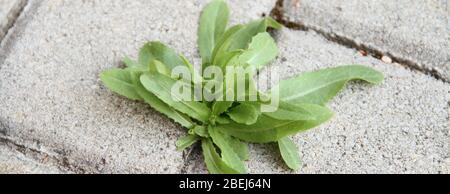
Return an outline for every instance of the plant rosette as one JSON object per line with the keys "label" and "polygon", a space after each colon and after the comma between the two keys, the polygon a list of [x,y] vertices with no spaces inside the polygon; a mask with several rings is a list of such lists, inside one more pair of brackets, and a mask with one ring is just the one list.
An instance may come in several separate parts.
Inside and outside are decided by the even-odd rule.
{"label": "plant rosette", "polygon": [[[142,101],[187,129],[188,133],[175,143],[180,152],[200,141],[207,169],[212,174],[233,174],[248,173],[244,162],[249,159],[248,143],[277,143],[282,157],[288,167],[297,171],[301,165],[298,149],[290,136],[319,126],[332,118],[333,112],[325,106],[351,80],[362,80],[374,84],[381,83],[384,78],[382,73],[368,67],[357,65],[344,66],[305,73],[291,79],[281,81],[266,93],[258,91],[252,76],[275,59],[279,52],[275,41],[267,31],[270,28],[279,29],[283,26],[270,17],[264,18],[244,24],[228,27],[229,9],[224,0],[214,0],[206,6],[201,15],[198,36],[199,51],[202,58],[202,71],[217,70],[226,72],[221,76],[205,76],[209,73],[200,74],[186,58],[159,42],[149,42],[141,48],[138,60],[124,58],[125,69],[112,69],[101,73],[100,78],[109,89],[132,100]],[[243,79],[243,83],[236,82],[250,87],[242,91],[235,89],[236,84],[228,81],[243,77],[232,74],[229,67],[251,69],[250,76]],[[265,101],[258,98],[250,100],[253,96],[265,97],[275,93],[278,98]],[[274,111],[262,111],[264,106],[268,107],[273,100],[277,101]],[[202,92],[195,92],[201,87]]]}

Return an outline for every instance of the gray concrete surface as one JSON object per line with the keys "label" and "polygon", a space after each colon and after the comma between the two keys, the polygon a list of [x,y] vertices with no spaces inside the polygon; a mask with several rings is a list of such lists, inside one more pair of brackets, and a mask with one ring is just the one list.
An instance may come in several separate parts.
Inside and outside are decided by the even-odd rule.
{"label": "gray concrete surface", "polygon": [[[207,0],[186,1],[182,0],[153,1],[143,0],[112,0],[78,1],[67,0],[47,1],[31,0],[25,14],[20,18],[14,31],[5,41],[0,54],[0,136],[6,137],[13,142],[42,152],[56,154],[56,158],[63,160],[69,170],[80,173],[181,173],[184,165],[183,154],[175,150],[175,140],[186,132],[180,127],[143,104],[132,102],[113,94],[102,85],[97,76],[102,71],[120,65],[121,58],[126,55],[137,56],[139,47],[149,40],[159,40],[166,43],[189,58],[198,60],[196,34],[200,12]],[[255,4],[252,0],[233,0],[228,2],[233,12],[233,23],[259,18],[264,13],[268,14],[276,2],[272,0],[262,0]]]}
{"label": "gray concrete surface", "polygon": [[17,17],[21,9],[22,9],[26,2],[26,0],[0,0],[0,41],[2,40],[7,31],[13,23],[14,21]]}
{"label": "gray concrete surface", "polygon": [[301,23],[306,26],[330,34],[336,34],[336,35],[352,41],[359,45],[365,45],[371,48],[396,57],[413,63],[423,69],[431,72],[435,71],[442,77],[450,82],[450,25],[449,21],[450,15],[450,2],[447,0],[426,0],[422,1],[410,0],[400,0],[396,1],[388,0],[369,1],[351,0],[284,0],[284,12],[285,19],[292,22]]}
{"label": "gray concrete surface", "polygon": [[[280,74],[282,78],[292,77],[302,72],[310,71],[347,64],[360,64],[369,66],[383,72],[387,78],[383,84],[375,86],[360,82],[352,83],[329,105],[336,113],[335,117],[329,122],[320,127],[294,137],[299,149],[303,166],[300,171],[296,172],[289,171],[283,163],[276,145],[252,145],[248,165],[250,173],[427,173],[449,173],[449,142],[450,110],[448,104],[450,100],[450,85],[419,72],[408,70],[402,66],[394,64],[386,64],[375,58],[362,56],[359,52],[334,43],[313,32],[295,31],[285,29],[277,33],[277,38],[280,49],[280,57],[273,65],[280,66]],[[205,173],[200,155],[194,155],[188,169],[193,173]],[[268,71],[263,71],[262,75],[267,76]]]}
{"label": "gray concrete surface", "polygon": [[[154,1],[142,0],[97,0],[89,1],[51,0],[30,0],[25,12],[4,40],[0,52],[0,139],[42,156],[51,156],[51,162],[42,164],[40,157],[27,157],[16,151],[14,146],[0,145],[0,172],[27,173],[36,168],[28,164],[53,165],[77,173],[205,173],[204,161],[197,149],[189,155],[175,151],[175,140],[186,132],[179,126],[142,103],[132,102],[109,92],[98,79],[98,74],[103,70],[121,65],[120,60],[125,55],[136,56],[140,46],[149,40],[159,40],[166,43],[198,64],[200,62],[196,43],[199,12],[208,0],[185,1],[181,0]],[[304,168],[297,172],[291,172],[284,166],[274,145],[251,145],[251,160],[247,163],[251,173],[449,173],[450,85],[421,72],[409,70],[398,64],[387,64],[375,58],[362,56],[357,51],[327,40],[317,33],[285,29],[275,33],[280,49],[280,56],[273,65],[280,66],[281,74],[284,78],[291,77],[301,72],[341,65],[357,63],[371,66],[385,73],[387,78],[382,85],[374,86],[359,82],[350,84],[329,106],[337,113],[331,122],[293,138],[299,146]],[[275,4],[275,0],[242,1],[228,0],[233,14],[232,23],[242,22],[261,17],[263,13],[268,14]],[[440,45],[428,47],[432,42],[417,46],[437,56],[443,54],[434,50]],[[391,52],[396,51],[393,47],[385,47]],[[441,39],[437,37],[435,41],[440,44]],[[435,17],[434,22],[442,21]]]}
{"label": "gray concrete surface", "polygon": [[15,150],[8,148],[7,146],[0,143],[0,174],[59,174],[63,172],[54,166],[45,164],[39,163],[32,159],[25,156],[21,153]]}

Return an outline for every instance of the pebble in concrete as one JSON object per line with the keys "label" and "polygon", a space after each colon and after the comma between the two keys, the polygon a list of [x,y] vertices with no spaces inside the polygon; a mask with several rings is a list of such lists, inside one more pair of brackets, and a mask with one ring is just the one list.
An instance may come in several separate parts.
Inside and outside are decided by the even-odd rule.
{"label": "pebble in concrete", "polygon": [[[51,1],[43,1],[31,0],[27,13],[3,48],[0,60],[0,123],[6,127],[0,129],[0,135],[26,146],[36,146],[39,151],[54,153],[65,158],[74,172],[127,173],[180,173],[184,167],[183,154],[175,150],[175,141],[186,132],[179,126],[142,103],[136,103],[118,96],[107,90],[98,79],[99,72],[120,65],[120,60],[124,55],[136,56],[141,45],[150,40],[160,40],[191,59],[198,59],[196,42],[199,13],[208,0],[184,1],[180,0],[152,1],[143,0]],[[233,23],[259,18],[264,14],[268,14],[276,2],[272,0],[254,1],[228,0],[233,14]]]}
{"label": "pebble in concrete", "polygon": [[351,40],[359,45],[363,44],[373,49],[396,56],[398,58],[411,62],[420,68],[430,71],[436,71],[445,80],[450,81],[450,39],[449,13],[450,3],[446,0],[428,0],[424,1],[408,0],[391,1],[391,0],[368,1],[350,0],[324,0],[320,1],[312,0],[284,0],[284,15],[286,20],[297,23],[302,23],[308,27],[316,29],[328,34],[335,34],[341,37]]}
{"label": "pebble in concrete", "polygon": [[[335,117],[329,122],[320,127],[293,137],[298,146],[303,166],[300,171],[296,172],[289,171],[282,161],[276,144],[264,145],[252,145],[250,159],[248,165],[250,173],[405,173],[449,173],[449,163],[445,161],[448,154],[448,138],[450,122],[449,120],[450,110],[448,106],[450,85],[422,73],[409,70],[399,65],[387,64],[375,58],[362,56],[357,50],[347,48],[325,39],[320,35],[313,32],[296,31],[285,29],[276,33],[280,50],[280,58],[271,65],[279,67],[281,78],[285,79],[306,72],[347,64],[360,64],[369,66],[383,72],[386,78],[383,84],[375,86],[360,82],[353,82],[338,96],[329,105],[336,113]],[[201,156],[195,154],[188,170],[194,173],[202,173],[206,172],[201,163]],[[268,71],[263,71],[262,76],[267,75]]]}
{"label": "pebble in concrete", "polygon": [[0,41],[1,41],[14,21],[25,4],[27,0],[0,0]]}

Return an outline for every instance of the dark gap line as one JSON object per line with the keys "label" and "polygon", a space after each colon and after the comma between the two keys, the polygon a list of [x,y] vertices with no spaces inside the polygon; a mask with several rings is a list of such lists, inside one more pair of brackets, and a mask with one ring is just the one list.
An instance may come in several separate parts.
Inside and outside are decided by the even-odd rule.
{"label": "dark gap line", "polygon": [[364,51],[369,55],[375,58],[381,60],[382,56],[387,56],[391,58],[393,63],[397,63],[405,68],[413,71],[417,71],[441,81],[445,83],[450,83],[450,81],[447,77],[447,79],[435,69],[429,69],[409,59],[406,59],[402,57],[398,57],[391,53],[381,51],[368,45],[363,44],[359,44],[350,38],[334,33],[325,32],[318,27],[311,26],[307,25],[302,22],[294,22],[290,21],[285,18],[284,4],[284,0],[277,0],[275,7],[271,10],[271,16],[277,21],[282,24],[287,28],[294,30],[303,31],[307,31],[312,30],[319,34],[328,40],[343,46],[347,48],[355,49],[359,51]]}
{"label": "dark gap line", "polygon": [[0,136],[0,145],[2,144],[10,148],[19,152],[25,156],[30,157],[38,163],[43,163],[39,161],[44,159],[50,162],[49,163],[49,164],[54,166],[58,168],[58,169],[66,172],[71,173],[71,172],[81,174],[86,174],[84,173],[88,172],[80,167],[77,167],[71,164],[70,163],[68,158],[64,156],[63,157],[53,156],[49,154],[26,146],[15,142],[9,138]]}
{"label": "dark gap line", "polygon": [[[8,22],[5,28],[5,34],[2,34],[4,35],[0,37],[0,46],[3,41],[8,35],[13,27],[14,27],[17,20],[23,12],[26,6],[28,5],[29,1],[27,0],[23,1],[20,1],[19,5],[19,10],[15,13],[13,13],[12,19],[8,21]],[[8,18],[8,15],[7,16]]]}

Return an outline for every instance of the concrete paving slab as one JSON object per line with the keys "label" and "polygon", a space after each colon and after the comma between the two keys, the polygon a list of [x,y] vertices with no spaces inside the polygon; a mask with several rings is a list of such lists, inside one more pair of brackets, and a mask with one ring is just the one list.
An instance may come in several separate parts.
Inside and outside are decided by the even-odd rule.
{"label": "concrete paving slab", "polygon": [[[147,40],[160,40],[186,55],[189,59],[199,62],[196,43],[196,32],[199,13],[208,0],[182,1],[108,0],[86,1],[45,1],[31,0],[26,14],[14,29],[15,33],[8,37],[0,51],[0,136],[16,143],[53,156],[74,173],[205,173],[203,160],[199,152],[193,152],[190,160],[184,160],[185,154],[176,151],[174,144],[177,138],[185,133],[183,129],[143,104],[131,102],[112,93],[102,86],[97,75],[103,70],[120,65],[120,59],[125,55],[136,56],[138,48]],[[304,163],[302,170],[296,173],[449,173],[449,162],[448,143],[450,120],[449,115],[450,85],[419,72],[408,70],[399,65],[387,64],[370,57],[363,57],[356,51],[328,41],[313,32],[292,31],[286,29],[277,33],[281,56],[274,64],[282,67],[282,75],[286,78],[302,72],[340,65],[355,63],[365,64],[384,72],[387,78],[383,85],[373,86],[362,83],[353,83],[329,105],[337,112],[335,119],[325,125],[295,137]],[[274,145],[251,145],[251,160],[248,164],[251,173],[293,173],[285,168]],[[275,3],[271,0],[257,1],[247,1],[230,0],[230,5],[233,12],[233,23],[246,21],[268,13]],[[4,170],[15,173],[21,170]],[[13,151],[12,156],[21,155]]]}
{"label": "concrete paving slab", "polygon": [[32,159],[25,156],[21,153],[15,150],[10,149],[6,145],[0,144],[0,174],[59,174],[63,172],[54,166],[40,163]]}
{"label": "concrete paving slab", "polygon": [[450,15],[450,2],[447,0],[427,0],[423,1],[409,0],[404,0],[394,1],[388,0],[370,1],[348,0],[284,0],[284,15],[286,20],[296,23],[301,23],[305,26],[352,41],[358,45],[363,45],[389,55],[394,56],[419,68],[437,74],[445,80],[450,81],[450,25],[449,21]]}
{"label": "concrete paving slab", "polygon": [[[409,70],[400,65],[386,64],[379,60],[371,57],[365,57],[356,51],[329,41],[314,32],[296,31],[285,29],[276,33],[280,50],[280,56],[272,65],[280,67],[280,74],[283,79],[289,78],[304,72],[349,64],[360,64],[369,66],[383,72],[387,78],[383,84],[375,86],[360,82],[351,83],[342,93],[333,100],[330,106],[336,113],[335,117],[329,122],[320,127],[298,135],[293,138],[297,144],[304,165],[299,172],[289,171],[282,161],[277,146],[273,144],[251,146],[250,161],[247,162],[250,173],[398,173],[449,173],[449,142],[450,110],[449,106],[450,98],[450,85],[422,73]],[[194,154],[187,170],[193,173],[206,173],[201,164],[202,160],[200,154]],[[262,76],[267,75],[268,71],[263,71]]]}
{"label": "concrete paving slab", "polygon": [[[370,66],[385,73],[386,79],[382,85],[374,86],[363,83],[351,83],[329,106],[337,113],[332,121],[318,128],[294,137],[299,147],[303,163],[303,169],[298,173],[449,173],[448,164],[444,161],[448,156],[448,140],[450,121],[449,97],[450,85],[418,72],[408,70],[399,65],[387,64],[371,57],[363,57],[355,50],[346,48],[326,40],[317,34],[310,32],[283,30],[278,37],[281,56],[274,64],[280,66],[282,77],[287,78],[294,76],[301,72],[310,71],[347,64],[361,64]],[[274,153],[278,153],[276,146],[255,146],[249,166],[253,173],[287,172],[280,161],[280,157],[274,157]]]}
{"label": "concrete paving slab", "polygon": [[5,35],[7,31],[13,23],[14,21],[17,17],[21,9],[22,9],[26,2],[26,0],[0,0],[0,41],[2,40]]}
{"label": "concrete paving slab", "polygon": [[[126,55],[136,56],[139,48],[147,41],[158,40],[166,43],[192,60],[199,61],[196,42],[196,34],[200,12],[207,0],[186,1],[182,0],[151,1],[145,0],[97,0],[89,1],[51,0],[44,1],[31,0],[26,14],[15,29],[15,34],[9,36],[0,53],[0,127],[0,135],[22,145],[44,152],[50,152],[60,157],[72,172],[80,173],[181,173],[184,165],[183,154],[175,150],[175,141],[186,132],[182,128],[143,104],[129,101],[114,94],[107,90],[98,79],[99,72],[119,65],[121,58]],[[255,19],[269,13],[275,3],[273,0],[263,0],[256,2],[249,0],[230,0],[229,4],[233,13],[233,23]]]}

